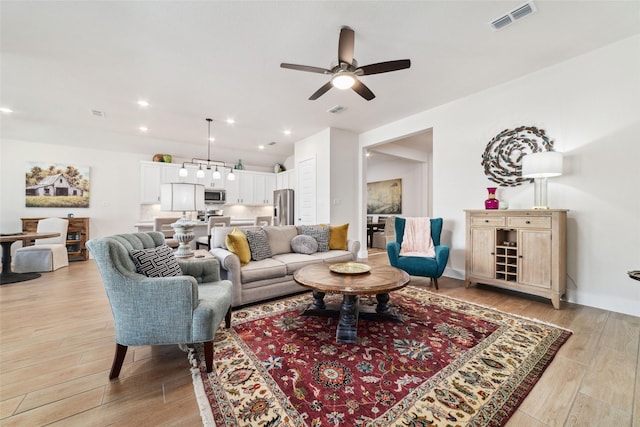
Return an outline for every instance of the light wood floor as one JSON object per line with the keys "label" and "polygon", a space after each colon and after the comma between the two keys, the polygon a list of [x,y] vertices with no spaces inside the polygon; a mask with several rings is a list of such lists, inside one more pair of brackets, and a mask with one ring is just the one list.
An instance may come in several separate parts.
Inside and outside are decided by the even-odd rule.
{"label": "light wood floor", "polygon": [[[186,354],[176,346],[142,347],[130,348],[119,379],[114,381],[107,380],[114,349],[113,321],[107,299],[95,263],[91,261],[73,262],[70,266],[28,282],[0,286],[0,423],[3,427],[51,425],[68,426],[145,425],[201,425]],[[639,364],[640,318],[565,303],[562,310],[554,310],[549,302],[482,286],[465,289],[461,281],[441,278],[439,293],[493,307],[505,311],[553,323],[573,330],[574,334],[562,348],[539,382],[509,422],[509,426],[640,426],[640,369]],[[373,264],[388,262],[385,253],[371,255],[368,261]],[[429,287],[428,280],[416,278],[412,283]]]}

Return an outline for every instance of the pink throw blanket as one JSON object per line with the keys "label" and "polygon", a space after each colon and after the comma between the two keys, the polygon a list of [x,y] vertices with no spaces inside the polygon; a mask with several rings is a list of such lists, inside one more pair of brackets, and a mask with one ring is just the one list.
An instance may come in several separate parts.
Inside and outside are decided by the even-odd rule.
{"label": "pink throw blanket", "polygon": [[405,223],[404,234],[400,254],[402,256],[435,257],[435,251],[433,241],[431,237],[431,233],[430,218],[417,218],[407,217]]}

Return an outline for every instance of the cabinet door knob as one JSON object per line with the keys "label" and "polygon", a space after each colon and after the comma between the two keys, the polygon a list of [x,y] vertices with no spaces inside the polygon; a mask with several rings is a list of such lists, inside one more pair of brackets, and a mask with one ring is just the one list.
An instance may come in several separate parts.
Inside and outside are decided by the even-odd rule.
{"label": "cabinet door knob", "polygon": [[490,221],[487,219],[485,219],[485,223],[488,223]]}
{"label": "cabinet door knob", "polygon": [[524,257],[521,255],[520,255],[517,257],[521,259]]}
{"label": "cabinet door knob", "polygon": [[492,252],[489,254],[494,255],[495,255],[495,252]]}
{"label": "cabinet door knob", "polygon": [[528,220],[524,222],[527,224],[528,224],[532,223]]}

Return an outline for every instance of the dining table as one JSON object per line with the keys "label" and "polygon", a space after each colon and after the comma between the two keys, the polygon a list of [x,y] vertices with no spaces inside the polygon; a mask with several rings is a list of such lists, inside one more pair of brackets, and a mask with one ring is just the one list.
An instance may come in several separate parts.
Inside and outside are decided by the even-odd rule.
{"label": "dining table", "polygon": [[386,222],[386,221],[382,222],[367,222],[367,244],[370,249],[372,247],[373,239],[373,234],[377,231],[384,230]]}
{"label": "dining table", "polygon": [[16,232],[14,233],[0,233],[0,244],[2,248],[2,271],[0,274],[0,285],[20,282],[34,279],[40,277],[41,273],[16,273],[11,270],[11,247],[14,242],[19,241],[28,241],[38,239],[56,237],[60,236],[60,233],[56,232]]}

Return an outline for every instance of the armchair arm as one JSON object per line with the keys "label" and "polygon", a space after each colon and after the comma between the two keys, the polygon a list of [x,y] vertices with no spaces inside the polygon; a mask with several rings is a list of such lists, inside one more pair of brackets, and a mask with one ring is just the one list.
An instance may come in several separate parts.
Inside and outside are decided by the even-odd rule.
{"label": "armchair arm", "polygon": [[441,276],[445,268],[448,261],[450,248],[448,246],[440,245],[435,247],[435,257],[437,265],[437,277]]}
{"label": "armchair arm", "polygon": [[387,252],[388,256],[391,266],[396,267],[398,263],[397,263],[400,251],[400,245],[399,243],[394,241],[395,242],[388,242],[387,245]]}
{"label": "armchair arm", "polygon": [[203,283],[216,282],[220,280],[220,267],[218,259],[192,259],[188,260],[180,259],[176,259],[182,270],[183,274],[194,277],[198,283]]}

